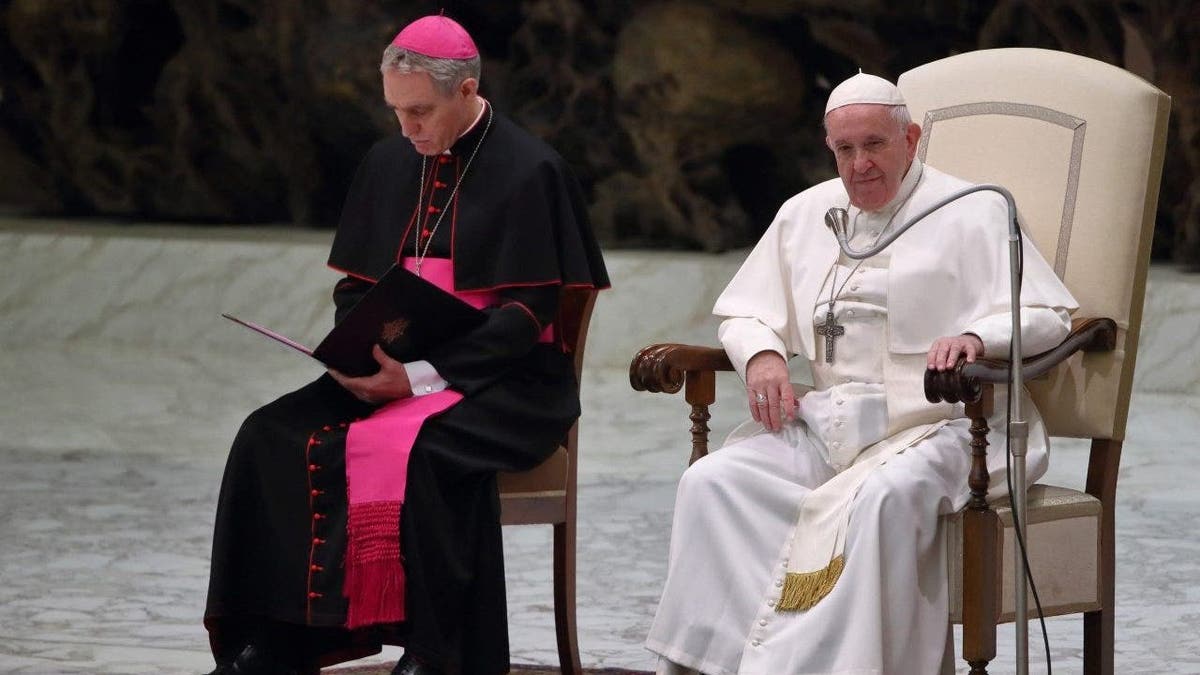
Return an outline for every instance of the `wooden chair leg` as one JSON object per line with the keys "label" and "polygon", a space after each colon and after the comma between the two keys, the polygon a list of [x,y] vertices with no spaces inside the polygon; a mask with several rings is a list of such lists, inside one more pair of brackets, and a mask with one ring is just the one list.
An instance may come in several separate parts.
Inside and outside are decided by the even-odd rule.
{"label": "wooden chair leg", "polygon": [[970,666],[969,675],[986,675],[988,663],[996,657],[996,626],[998,589],[1001,582],[997,561],[997,542],[998,517],[994,511],[969,511],[964,512],[964,541],[973,545],[964,551],[963,592],[963,658]]}
{"label": "wooden chair leg", "polygon": [[970,666],[970,675],[986,675],[988,663],[996,657],[996,630],[1001,570],[998,553],[1003,548],[998,536],[999,522],[997,513],[989,507],[986,498],[989,476],[986,464],[986,458],[989,406],[983,402],[991,400],[992,392],[990,386],[984,388],[981,401],[967,403],[966,411],[972,421],[971,428],[972,467],[968,480],[972,496],[963,517],[963,658]]}
{"label": "wooden chair leg", "polygon": [[1084,613],[1084,663],[1083,674],[1088,675],[1114,675],[1114,646],[1115,624],[1113,613],[1111,609]]}
{"label": "wooden chair leg", "polygon": [[1100,563],[1101,583],[1101,610],[1084,613],[1083,638],[1083,675],[1115,675],[1114,650],[1115,638],[1115,547],[1113,542],[1114,530],[1111,508],[1106,504],[1102,519]]}
{"label": "wooden chair leg", "polygon": [[1090,494],[1100,499],[1102,504],[1099,557],[1101,581],[1101,610],[1084,613],[1084,675],[1113,675],[1115,671],[1114,655],[1115,629],[1115,493],[1122,443],[1118,440],[1094,439],[1092,444],[1086,490]]}
{"label": "wooden chair leg", "polygon": [[578,640],[576,616],[576,540],[575,523],[570,521],[554,525],[554,586],[555,620],[560,666],[563,675],[582,675],[583,671],[581,663]]}

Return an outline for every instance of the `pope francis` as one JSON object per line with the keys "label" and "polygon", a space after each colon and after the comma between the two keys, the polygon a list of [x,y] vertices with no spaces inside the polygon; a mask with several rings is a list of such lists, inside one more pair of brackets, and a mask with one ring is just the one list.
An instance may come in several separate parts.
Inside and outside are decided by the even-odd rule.
{"label": "pope francis", "polygon": [[[921,128],[912,122],[899,90],[884,79],[859,73],[832,90],[825,112],[826,140],[840,175],[790,198],[715,304],[720,340],[744,381],[752,420],[735,431],[723,448],[690,466],[678,486],[667,582],[646,646],[660,656],[659,673],[791,675],[921,675],[952,671],[945,550],[938,517],[960,509],[968,501],[969,425],[961,406],[927,403],[922,392],[924,370],[952,368],[960,357],[1007,356],[1010,333],[1006,203],[992,192],[973,192],[919,222],[881,253],[858,262],[845,256],[822,219],[832,206],[848,209],[851,247],[862,251],[911,217],[968,184],[915,159]],[[1025,355],[1046,351],[1066,337],[1076,303],[1028,239],[1024,246],[1021,330]],[[1036,411],[1026,397],[1030,431],[1027,474],[1032,481],[1047,469],[1047,437]],[[991,486],[1004,486],[1005,445],[1003,436],[990,439]],[[792,386],[785,361],[796,354],[809,360],[814,386]],[[997,386],[997,414],[1003,417],[1005,390]]]}

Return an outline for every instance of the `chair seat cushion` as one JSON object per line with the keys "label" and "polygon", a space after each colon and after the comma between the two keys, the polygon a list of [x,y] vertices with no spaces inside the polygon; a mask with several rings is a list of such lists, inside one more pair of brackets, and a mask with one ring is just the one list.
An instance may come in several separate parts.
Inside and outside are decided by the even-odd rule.
{"label": "chair seat cushion", "polygon": [[528,471],[514,473],[500,472],[497,477],[501,510],[500,521],[502,525],[534,524],[561,524],[574,517],[574,495],[568,493],[570,458],[566,447],[561,447],[540,465]]}
{"label": "chair seat cushion", "polygon": [[[1029,488],[1027,518],[1028,558],[1046,616],[1094,610],[1100,608],[1099,539],[1102,506],[1099,500],[1085,493],[1062,487],[1037,484]],[[1015,542],[1011,508],[1007,498],[991,504],[998,516],[999,535],[1003,542],[997,563],[1001,573],[1000,621],[1012,621],[1014,616],[1013,582]],[[962,621],[962,561],[963,539],[962,512],[943,517],[943,526],[947,537],[951,619],[955,622]],[[1028,605],[1031,612],[1035,610],[1032,595]]]}
{"label": "chair seat cushion", "polygon": [[551,494],[565,496],[570,458],[565,447],[559,447],[557,451],[538,466],[528,471],[511,473],[502,471],[497,475],[499,491],[502,497],[527,496],[535,496]]}

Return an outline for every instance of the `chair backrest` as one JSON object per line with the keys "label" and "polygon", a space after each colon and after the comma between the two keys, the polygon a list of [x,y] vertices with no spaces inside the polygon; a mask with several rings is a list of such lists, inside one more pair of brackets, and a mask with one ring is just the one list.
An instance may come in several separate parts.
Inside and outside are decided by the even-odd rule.
{"label": "chair backrest", "polygon": [[924,129],[918,155],[930,165],[969,181],[1001,184],[1014,193],[1023,229],[1081,304],[1077,317],[1111,317],[1118,325],[1117,349],[1106,353],[1078,355],[1030,388],[1052,435],[1123,440],[1127,416],[1171,99],[1147,82],[1119,68],[1077,55],[1040,49],[1012,48],[975,51],[940,60],[903,73],[898,82],[914,120]]}
{"label": "chair backrest", "polygon": [[[526,472],[500,474],[500,492],[510,497],[525,494],[551,496],[561,493],[566,497],[566,491],[574,487],[577,468],[577,422],[571,429],[560,448],[538,467]],[[555,324],[557,341],[573,355],[577,383],[581,382],[584,352],[591,315],[597,293],[593,288],[568,288],[561,290],[558,314]]]}

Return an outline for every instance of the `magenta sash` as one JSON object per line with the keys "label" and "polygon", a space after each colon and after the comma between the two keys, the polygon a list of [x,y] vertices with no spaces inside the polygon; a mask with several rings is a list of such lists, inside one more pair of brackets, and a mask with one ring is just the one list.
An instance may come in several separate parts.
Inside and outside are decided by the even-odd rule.
{"label": "magenta sash", "polygon": [[[348,601],[346,627],[352,629],[374,624],[399,622],[405,618],[405,579],[400,550],[400,517],[406,485],[408,460],[412,447],[424,421],[449,409],[464,397],[458,392],[448,389],[428,395],[395,400],[382,406],[365,419],[350,424],[346,438],[346,469],[348,508],[344,594]],[[453,263],[449,259],[427,258],[422,261],[421,277],[477,308],[495,305],[500,298],[496,291],[455,292],[453,286]],[[552,340],[552,327],[547,325],[541,337],[544,342]],[[402,262],[409,271],[415,271],[415,260],[406,257]]]}
{"label": "magenta sash", "polygon": [[[385,404],[367,418],[350,424],[346,438],[346,470],[348,509],[344,594],[348,601],[346,627],[352,629],[374,624],[399,622],[405,618],[405,580],[401,557],[399,524],[407,477],[407,463],[413,444],[425,420],[450,408],[463,397],[460,393],[448,389],[425,396],[403,398]],[[427,259],[423,262],[422,277],[447,291],[453,292],[451,260]]]}

